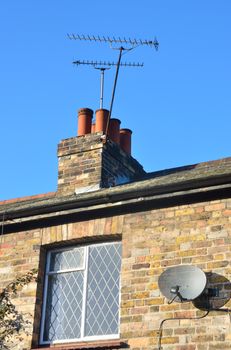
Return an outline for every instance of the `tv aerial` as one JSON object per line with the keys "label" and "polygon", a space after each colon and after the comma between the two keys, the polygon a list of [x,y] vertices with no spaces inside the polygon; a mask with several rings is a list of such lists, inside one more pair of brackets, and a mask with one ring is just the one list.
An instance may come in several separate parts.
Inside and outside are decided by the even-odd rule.
{"label": "tv aerial", "polygon": [[174,301],[179,302],[186,302],[194,300],[202,294],[206,286],[207,282],[207,278],[205,273],[199,268],[195,266],[189,265],[179,265],[181,266],[171,267],[165,270],[160,276],[158,282],[159,288],[162,294],[168,299],[169,299],[168,303],[170,304]]}
{"label": "tv aerial", "polygon": [[[97,70],[100,70],[100,109],[103,109],[104,89],[104,76],[105,70],[109,70],[112,66],[116,66],[118,64],[114,62],[104,61],[100,61],[80,60],[76,60],[78,61],[74,61],[73,64],[80,65],[86,65],[91,66]],[[120,65],[120,66],[127,67],[143,67],[144,64],[142,63],[121,62]]]}
{"label": "tv aerial", "polygon": [[[106,36],[101,36],[72,34],[68,34],[68,38],[71,40],[88,41],[92,42],[105,43],[109,43],[110,47],[115,50],[119,50],[119,54],[117,63],[108,64],[111,66],[116,65],[116,71],[115,75],[109,112],[106,129],[105,136],[107,136],[108,129],[109,125],[109,121],[112,114],[113,105],[118,77],[120,66],[141,67],[143,64],[137,64],[121,63],[122,55],[124,51],[130,51],[134,49],[139,46],[147,46],[151,48],[155,48],[155,50],[158,50],[159,44],[156,38],[153,40],[146,40],[126,38],[118,38]],[[103,95],[104,73],[107,65],[101,68],[101,100],[100,105],[102,105],[103,99]],[[77,63],[79,64],[88,64],[88,63]],[[94,66],[91,62],[90,65]],[[83,62],[87,62],[87,61],[81,61]],[[77,62],[82,62],[80,61],[76,61]]]}

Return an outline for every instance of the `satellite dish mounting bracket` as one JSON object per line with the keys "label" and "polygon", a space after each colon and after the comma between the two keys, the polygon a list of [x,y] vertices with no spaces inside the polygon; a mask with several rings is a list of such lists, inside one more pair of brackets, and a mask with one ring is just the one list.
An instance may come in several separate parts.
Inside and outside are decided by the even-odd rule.
{"label": "satellite dish mounting bracket", "polygon": [[180,302],[183,302],[188,300],[184,298],[183,297],[179,291],[180,290],[180,286],[176,285],[178,286],[171,287],[170,292],[175,295],[173,297],[172,299],[168,301],[168,304],[170,304],[178,297],[180,300]]}

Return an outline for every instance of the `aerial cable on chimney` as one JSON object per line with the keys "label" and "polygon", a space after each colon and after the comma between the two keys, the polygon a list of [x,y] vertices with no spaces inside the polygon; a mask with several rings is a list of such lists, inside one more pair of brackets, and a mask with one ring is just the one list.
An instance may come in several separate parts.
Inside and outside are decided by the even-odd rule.
{"label": "aerial cable on chimney", "polygon": [[[109,64],[111,66],[116,65],[116,71],[114,81],[110,106],[106,129],[105,134],[105,139],[107,139],[110,118],[112,114],[114,100],[117,83],[119,71],[120,66],[132,66],[134,65],[125,64],[121,63],[122,54],[125,50],[127,52],[132,50],[139,46],[148,46],[154,48],[158,51],[159,44],[157,40],[158,39],[150,40],[132,39],[110,37],[108,35],[107,37],[101,36],[72,34],[68,34],[68,38],[71,40],[90,41],[98,42],[103,43],[109,43],[111,48],[119,51],[118,60],[116,64]],[[103,102],[103,93],[104,73],[104,69],[101,72],[101,99],[100,106]],[[91,63],[79,63],[82,61],[75,61],[79,64],[89,64],[95,66]],[[133,66],[144,66],[142,65],[138,63]],[[113,46],[115,43],[117,46]],[[86,60],[81,62],[87,62]],[[123,46],[124,44],[128,47]]]}

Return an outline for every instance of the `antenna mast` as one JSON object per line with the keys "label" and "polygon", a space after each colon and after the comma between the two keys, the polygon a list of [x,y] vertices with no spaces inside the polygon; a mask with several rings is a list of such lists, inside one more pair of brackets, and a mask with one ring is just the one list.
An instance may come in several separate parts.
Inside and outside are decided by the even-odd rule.
{"label": "antenna mast", "polygon": [[[109,121],[112,113],[113,104],[119,71],[119,69],[121,65],[121,59],[123,51],[130,51],[134,49],[139,46],[146,46],[153,47],[157,50],[158,50],[159,44],[156,38],[153,40],[146,40],[126,38],[118,38],[112,37],[96,36],[73,34],[68,34],[68,38],[71,40],[90,41],[104,43],[109,43],[111,48],[117,50],[119,50],[119,54],[118,61],[116,65],[116,71],[113,88],[108,119],[106,129],[105,136],[106,138],[108,130],[109,125]],[[117,45],[117,47],[112,47],[113,43]],[[122,46],[125,44],[127,47]]]}
{"label": "antenna mast", "polygon": [[[80,65],[89,65],[98,70],[100,70],[100,109],[104,108],[103,107],[104,89],[104,74],[105,70],[109,70],[112,66],[117,66],[117,63],[113,62],[100,61],[78,60],[76,61],[74,61],[73,64]],[[120,66],[129,67],[143,67],[143,63],[120,62]]]}
{"label": "antenna mast", "polygon": [[104,89],[104,74],[105,70],[109,70],[111,68],[101,67],[102,68],[95,67],[95,69],[99,69],[100,71],[100,109],[103,109],[103,105]]}

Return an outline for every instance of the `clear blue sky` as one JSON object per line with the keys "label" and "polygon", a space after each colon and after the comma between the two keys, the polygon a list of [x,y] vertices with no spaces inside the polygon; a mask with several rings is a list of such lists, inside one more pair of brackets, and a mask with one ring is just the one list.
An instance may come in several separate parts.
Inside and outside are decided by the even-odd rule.
{"label": "clear blue sky", "polygon": [[[57,190],[57,162],[56,151],[58,142],[62,139],[75,136],[77,128],[77,108],[88,107],[94,110],[99,108],[99,72],[89,67],[76,68],[72,64],[72,59],[97,59],[116,60],[118,52],[110,49],[107,44],[91,44],[68,40],[66,34],[71,33],[121,36],[152,39],[156,36],[161,44],[158,52],[151,48],[141,47],[123,56],[126,61],[144,62],[144,68],[121,68],[115,100],[113,116],[121,119],[123,126],[133,129],[133,155],[144,167],[146,171],[158,170],[230,156],[231,72],[231,47],[230,43],[231,27],[231,0],[176,0],[112,1],[100,0],[96,1],[60,0],[2,0],[0,10],[0,40],[1,44],[0,67],[0,103],[1,129],[0,146],[1,151],[0,200]],[[111,69],[105,75],[105,108],[109,108],[113,79],[115,70]]]}

